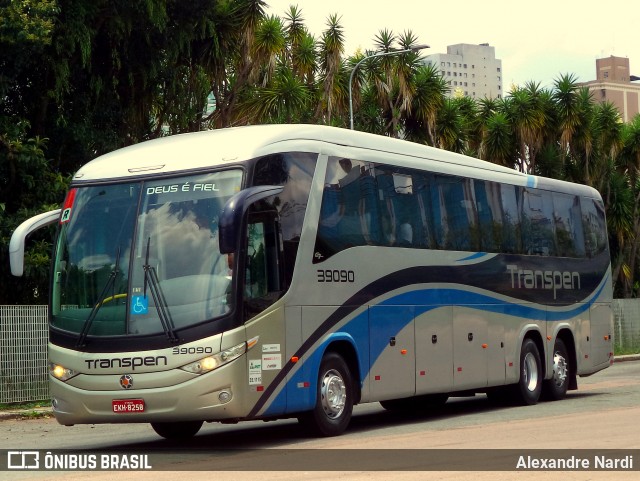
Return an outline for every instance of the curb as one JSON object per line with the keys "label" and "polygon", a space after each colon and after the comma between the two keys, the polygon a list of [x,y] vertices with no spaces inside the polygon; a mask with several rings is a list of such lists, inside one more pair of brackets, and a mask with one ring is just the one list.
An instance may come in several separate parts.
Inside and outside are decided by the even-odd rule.
{"label": "curb", "polygon": [[626,355],[614,356],[614,362],[636,361],[640,360],[640,354],[629,354],[631,355]]}
{"label": "curb", "polygon": [[[39,407],[39,408],[16,410],[0,411],[0,421],[9,420],[44,417],[48,418],[53,416],[51,407]],[[619,362],[640,361],[640,353],[638,354],[622,355],[614,357],[614,362]]]}
{"label": "curb", "polygon": [[50,407],[40,407],[38,408],[15,410],[0,411],[0,422],[6,420],[25,419],[29,419],[48,418],[53,417],[52,408]]}

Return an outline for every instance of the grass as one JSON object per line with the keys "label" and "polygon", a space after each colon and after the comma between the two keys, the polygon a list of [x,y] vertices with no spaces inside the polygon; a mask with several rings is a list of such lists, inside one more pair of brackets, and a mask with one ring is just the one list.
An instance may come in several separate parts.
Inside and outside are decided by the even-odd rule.
{"label": "grass", "polygon": [[11,403],[0,403],[0,411],[4,411],[23,410],[33,409],[45,407],[49,407],[51,404],[50,400],[42,400],[38,401],[23,402]]}
{"label": "grass", "polygon": [[21,419],[34,419],[49,418],[53,416],[50,411],[43,411],[39,408],[45,408],[50,406],[51,404],[49,400],[43,400],[39,401],[10,403],[0,403],[0,413],[8,411],[20,411],[18,418]]}
{"label": "grass", "polygon": [[640,353],[640,347],[620,347],[616,346],[614,349],[614,355],[618,356],[619,355],[623,355],[636,354]]}

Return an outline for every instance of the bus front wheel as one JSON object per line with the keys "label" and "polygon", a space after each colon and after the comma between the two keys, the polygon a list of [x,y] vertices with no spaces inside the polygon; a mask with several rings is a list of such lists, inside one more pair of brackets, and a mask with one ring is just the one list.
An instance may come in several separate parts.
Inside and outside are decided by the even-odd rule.
{"label": "bus front wheel", "polygon": [[183,422],[164,422],[150,423],[155,432],[166,439],[172,440],[181,439],[187,439],[195,436],[202,426],[204,422],[200,421],[187,421]]}
{"label": "bus front wheel", "polygon": [[330,351],[322,359],[317,383],[315,408],[311,411],[303,414],[299,417],[300,423],[316,435],[325,436],[335,436],[341,434],[347,427],[351,418],[353,407],[353,381],[347,364],[339,354]]}
{"label": "bus front wheel", "polygon": [[527,338],[523,341],[520,357],[520,376],[519,381],[514,387],[513,397],[516,402],[523,405],[533,405],[537,403],[541,395],[543,375],[541,359],[538,348],[532,339]]}

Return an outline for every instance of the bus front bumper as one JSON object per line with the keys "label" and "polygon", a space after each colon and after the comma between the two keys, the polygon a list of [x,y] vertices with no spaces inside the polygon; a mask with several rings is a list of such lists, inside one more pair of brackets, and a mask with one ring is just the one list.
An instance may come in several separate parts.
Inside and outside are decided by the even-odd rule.
{"label": "bus front bumper", "polygon": [[116,390],[90,390],[78,388],[50,376],[50,390],[53,412],[58,422],[63,425],[83,424],[168,422],[200,420],[205,421],[217,421],[245,418],[250,410],[251,400],[247,399],[247,385],[241,381],[246,379],[245,362],[233,362],[214,371],[171,386],[136,389],[136,376],[132,375],[133,380],[131,388]]}

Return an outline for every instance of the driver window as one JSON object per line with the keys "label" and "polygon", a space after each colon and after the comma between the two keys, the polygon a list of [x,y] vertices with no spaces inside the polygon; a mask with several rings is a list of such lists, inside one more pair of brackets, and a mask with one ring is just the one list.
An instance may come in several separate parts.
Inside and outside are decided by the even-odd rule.
{"label": "driver window", "polygon": [[249,223],[247,257],[246,264],[245,293],[247,298],[254,299],[266,296],[267,292],[267,279],[266,246],[264,223]]}
{"label": "driver window", "polygon": [[244,286],[243,293],[245,300],[245,314],[249,317],[260,312],[277,300],[282,295],[282,264],[281,260],[282,248],[279,225],[273,213],[260,212],[251,216],[248,225],[246,254],[244,272]]}

